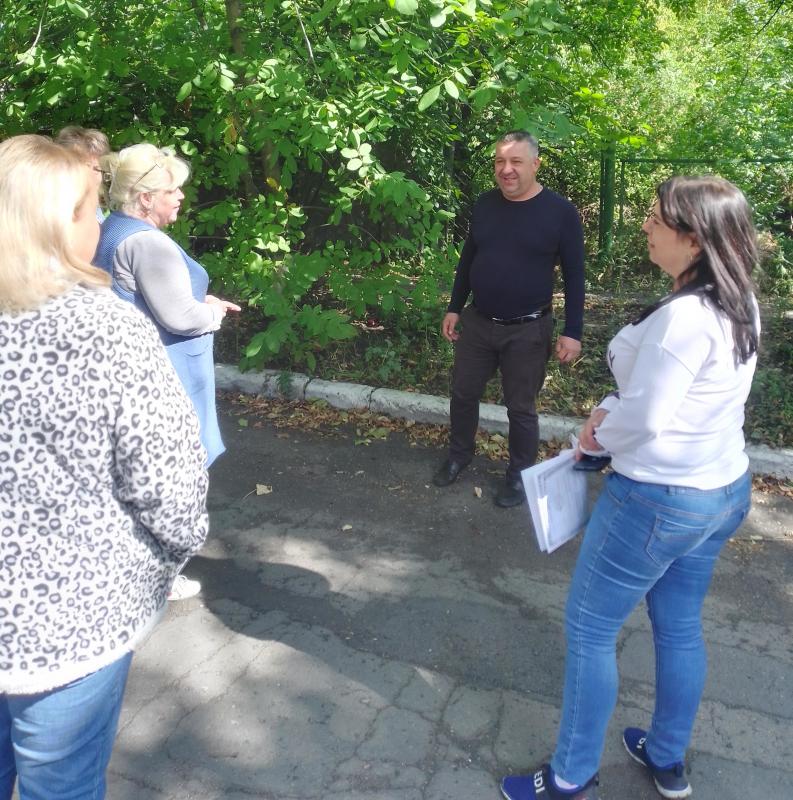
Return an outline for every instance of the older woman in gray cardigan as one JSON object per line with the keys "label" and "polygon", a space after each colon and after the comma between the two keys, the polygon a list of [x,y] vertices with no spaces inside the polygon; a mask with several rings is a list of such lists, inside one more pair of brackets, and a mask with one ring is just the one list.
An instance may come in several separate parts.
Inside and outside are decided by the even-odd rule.
{"label": "older woman in gray cardigan", "polygon": [[[216,412],[213,348],[213,337],[228,312],[241,310],[238,305],[207,294],[209,277],[205,269],[163,230],[176,221],[184,195],[181,188],[189,175],[189,166],[171,150],[140,142],[102,159],[110,178],[109,193],[111,213],[103,222],[94,263],[111,274],[113,289],[117,295],[133,304],[154,323],[171,361],[197,413],[208,466],[225,451]],[[186,599],[199,593],[201,586],[198,581],[181,574],[173,586],[171,599]]]}

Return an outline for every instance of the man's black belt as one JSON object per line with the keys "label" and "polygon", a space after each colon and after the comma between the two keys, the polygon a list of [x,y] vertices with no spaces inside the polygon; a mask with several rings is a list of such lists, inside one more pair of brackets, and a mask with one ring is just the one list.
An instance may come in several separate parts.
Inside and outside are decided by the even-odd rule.
{"label": "man's black belt", "polygon": [[529,314],[511,318],[496,318],[482,315],[496,324],[502,326],[523,324],[543,317],[550,313],[553,307],[549,304],[549,305]]}

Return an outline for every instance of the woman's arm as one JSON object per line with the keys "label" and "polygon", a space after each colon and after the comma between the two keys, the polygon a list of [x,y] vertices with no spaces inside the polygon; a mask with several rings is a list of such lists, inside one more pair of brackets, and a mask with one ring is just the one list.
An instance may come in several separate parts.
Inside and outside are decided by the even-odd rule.
{"label": "woman's arm", "polygon": [[129,323],[132,330],[114,348],[113,357],[120,400],[114,427],[115,478],[118,497],[134,517],[175,561],[183,561],[199,549],[208,533],[206,453],[200,442],[198,420],[151,322],[141,315],[137,314]]}
{"label": "woman's arm", "polygon": [[628,386],[620,390],[618,399],[609,401],[610,408],[599,422],[593,434],[597,444],[614,454],[628,452],[651,440],[666,428],[686,396],[696,375],[673,354],[659,344],[653,343],[640,346]]}
{"label": "woman's arm", "polygon": [[116,252],[115,261],[122,264],[127,274],[131,274],[136,289],[141,292],[148,306],[158,323],[171,333],[186,336],[195,336],[218,329],[226,311],[214,304],[197,301],[193,296],[189,273],[183,257],[175,243],[164,233],[153,230],[133,234],[123,241]]}
{"label": "woman's arm", "polygon": [[593,410],[581,429],[578,436],[578,450],[576,454],[576,460],[579,460],[586,450],[588,454],[598,452],[605,452],[603,448],[597,440],[596,436],[597,430],[609,411],[599,406]]}

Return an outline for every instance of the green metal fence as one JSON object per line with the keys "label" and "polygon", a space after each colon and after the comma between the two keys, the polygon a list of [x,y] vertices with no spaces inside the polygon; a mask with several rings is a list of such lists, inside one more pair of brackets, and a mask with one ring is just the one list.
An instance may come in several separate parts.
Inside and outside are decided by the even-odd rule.
{"label": "green metal fence", "polygon": [[[626,199],[626,179],[625,172],[626,164],[665,164],[672,165],[677,164],[714,166],[720,164],[768,164],[793,162],[793,157],[770,157],[754,159],[683,158],[662,157],[658,158],[618,157],[615,144],[611,144],[601,152],[600,175],[598,245],[599,259],[605,259],[610,255],[614,244],[615,222],[615,210],[619,204],[618,225],[622,229]],[[617,179],[617,166],[619,162],[619,179]]]}

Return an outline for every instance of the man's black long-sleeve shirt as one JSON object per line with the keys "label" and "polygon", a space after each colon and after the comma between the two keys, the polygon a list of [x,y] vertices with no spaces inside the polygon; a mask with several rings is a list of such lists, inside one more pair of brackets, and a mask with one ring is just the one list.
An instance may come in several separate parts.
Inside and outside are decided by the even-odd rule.
{"label": "man's black long-sleeve shirt", "polygon": [[562,334],[580,341],[582,337],[584,297],[584,246],[582,225],[576,208],[566,199],[544,187],[535,197],[522,201],[509,201],[497,188],[478,197],[473,210],[469,234],[464,246],[457,269],[448,311],[460,313],[470,293],[478,310],[486,316],[505,319],[526,315],[551,304],[553,290],[553,270],[557,260],[561,263],[565,300],[565,323]]}

